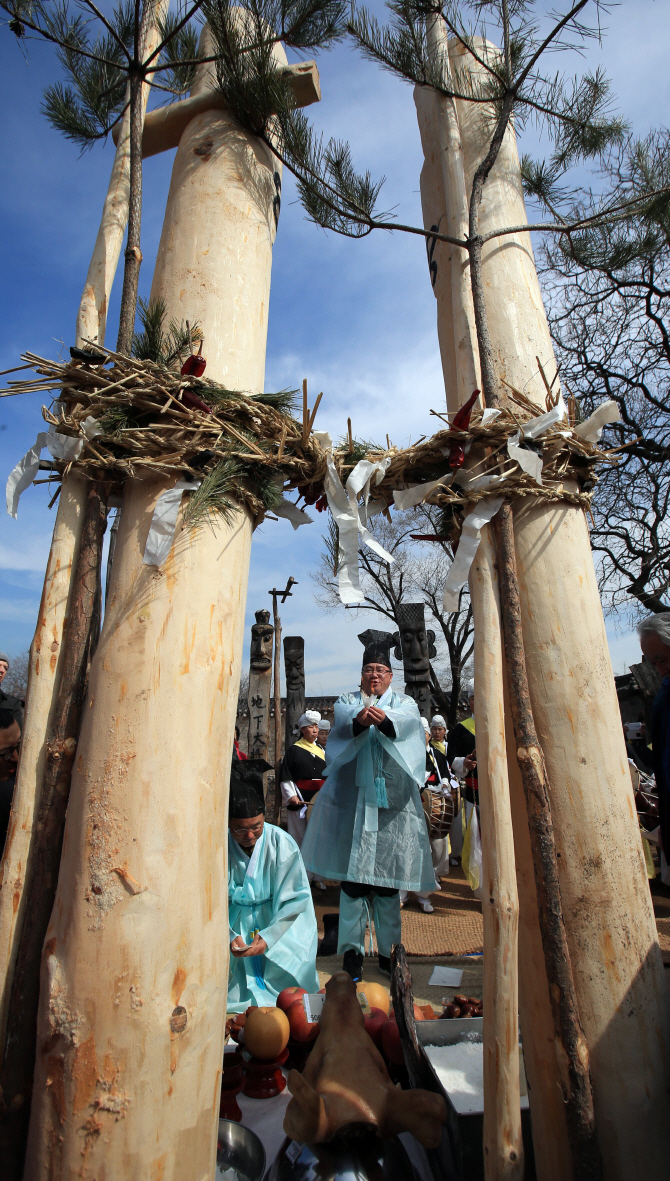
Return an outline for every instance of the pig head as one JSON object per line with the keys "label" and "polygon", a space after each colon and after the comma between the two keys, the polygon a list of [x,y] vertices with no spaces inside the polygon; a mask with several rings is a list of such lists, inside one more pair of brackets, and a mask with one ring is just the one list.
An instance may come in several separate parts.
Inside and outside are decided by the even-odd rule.
{"label": "pig head", "polygon": [[339,972],[328,981],[319,1034],[302,1075],[293,1069],[288,1075],[288,1087],[292,1096],[285,1113],[284,1130],[292,1139],[306,1143],[329,1141],[349,1125],[368,1124],[381,1137],[388,1137],[409,1130],[425,1148],[438,1147],[441,1137],[441,1126],[446,1117],[446,1104],[441,1096],[422,1090],[403,1091],[392,1083],[381,1055],[365,1030],[363,1016],[352,979],[347,973]]}

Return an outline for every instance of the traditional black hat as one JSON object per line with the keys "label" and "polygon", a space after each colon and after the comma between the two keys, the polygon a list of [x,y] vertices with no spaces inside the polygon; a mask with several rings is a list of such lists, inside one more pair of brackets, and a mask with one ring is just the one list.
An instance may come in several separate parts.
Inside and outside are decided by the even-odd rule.
{"label": "traditional black hat", "polygon": [[229,805],[229,819],[247,819],[265,813],[265,806],[262,773],[271,769],[271,765],[262,759],[244,760],[233,759],[231,770]]}
{"label": "traditional black hat", "polygon": [[392,633],[369,629],[357,636],[364,646],[362,665],[374,663],[382,664],[391,669],[390,654],[390,648],[394,641]]}

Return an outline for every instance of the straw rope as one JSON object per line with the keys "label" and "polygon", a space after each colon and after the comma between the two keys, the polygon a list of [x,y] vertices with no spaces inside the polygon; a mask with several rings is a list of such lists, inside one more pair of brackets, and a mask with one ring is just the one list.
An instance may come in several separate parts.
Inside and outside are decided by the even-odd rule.
{"label": "straw rope", "polygon": [[[21,360],[39,374],[38,378],[12,381],[2,395],[49,391],[54,399],[51,408],[42,408],[43,417],[61,434],[82,439],[82,453],[72,463],[53,462],[54,477],[59,479],[72,467],[92,479],[108,478],[117,481],[149,474],[184,474],[216,484],[220,473],[227,473],[226,491],[234,481],[235,493],[258,515],[271,508],[283,491],[298,489],[309,504],[322,496],[327,457],[311,429],[314,416],[301,423],[289,413],[290,395],[254,395],[227,390],[210,379],[188,377],[159,364],[105,350],[105,364],[52,361],[26,351]],[[467,450],[466,477],[498,476],[491,487],[439,486],[426,500],[451,511],[453,526],[448,539],[457,538],[463,518],[477,503],[492,496],[527,497],[588,508],[596,478],[595,465],[617,461],[614,452],[601,450],[577,436],[566,419],[549,427],[542,433],[542,486],[507,455],[507,440],[545,411],[510,386],[498,418],[484,423],[482,413],[474,411],[468,430],[445,429],[406,448],[376,448],[349,440],[333,449],[333,460],[343,483],[360,459],[389,460],[383,480],[371,489],[373,499],[393,508],[393,492],[443,477],[450,472],[449,455],[452,444],[461,443]],[[101,433],[86,438],[84,422],[92,417]],[[219,508],[213,495],[211,508]]]}

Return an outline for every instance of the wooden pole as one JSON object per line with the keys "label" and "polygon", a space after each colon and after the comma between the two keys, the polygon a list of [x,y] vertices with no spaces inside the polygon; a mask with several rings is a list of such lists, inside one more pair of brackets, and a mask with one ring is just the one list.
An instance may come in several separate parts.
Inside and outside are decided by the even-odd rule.
{"label": "wooden pole", "polygon": [[[25,1181],[78,1175],[84,1181],[108,1174],[119,1181],[162,1176],[162,1181],[213,1176],[228,973],[227,876],[227,792],[240,673],[252,521],[244,509],[227,525],[184,531],[179,521],[171,553],[160,569],[142,563],[147,534],[158,497],[175,478],[127,481],[105,622],[89,680],[89,694],[73,776],[57,895],[43,953],[35,1082]],[[199,319],[208,341],[208,370],[217,381],[251,391],[263,390],[274,220],[272,206],[278,161],[222,110],[197,114],[185,130],[176,154],[151,295],[165,297],[169,317]],[[211,85],[210,71],[202,66],[194,87]]]}
{"label": "wooden pole", "polygon": [[106,522],[107,490],[102,484],[89,483],[74,585],[65,656],[53,720],[48,734],[44,778],[34,827],[30,866],[25,887],[25,910],[8,1008],[7,1029],[0,1078],[4,1103],[0,1121],[0,1178],[4,1181],[21,1181],[31,1102],[32,1080],[36,1049],[36,1032],[41,954],[56,891],[73,762],[76,753],[93,632],[92,628],[99,591],[102,545]]}
{"label": "wooden pole", "polygon": [[482,853],[482,899],[484,930],[484,1161],[486,1181],[521,1181],[525,1173],[520,1108],[518,1030],[518,902],[513,834],[507,768],[504,680],[505,676],[500,615],[500,593],[490,527],[486,525],[470,575],[475,634],[474,673]]}
{"label": "wooden pole", "polygon": [[289,577],[284,591],[279,591],[274,588],[269,593],[273,600],[274,648],[274,659],[273,682],[275,725],[275,741],[274,745],[275,767],[275,791],[273,817],[273,823],[278,825],[281,806],[280,778],[282,755],[281,696],[281,620],[278,613],[277,600],[280,596],[282,603],[292,596],[291,587],[298,584],[293,577]]}
{"label": "wooden pole", "polygon": [[274,750],[275,774],[273,823],[278,825],[281,805],[280,777],[282,754],[281,694],[281,622],[277,607],[277,591],[270,592],[273,598],[274,649],[273,683],[274,705]]}

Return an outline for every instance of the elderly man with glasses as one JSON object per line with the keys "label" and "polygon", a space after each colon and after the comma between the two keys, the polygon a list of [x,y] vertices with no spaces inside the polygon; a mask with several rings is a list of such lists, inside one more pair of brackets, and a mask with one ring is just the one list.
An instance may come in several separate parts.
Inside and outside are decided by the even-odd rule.
{"label": "elderly man with glasses", "polygon": [[393,674],[388,653],[393,639],[390,633],[367,631],[359,637],[365,646],[360,691],[343,694],[335,704],[333,725],[326,752],[325,783],[319,792],[301,850],[308,870],[341,882],[338,953],[343,955],[343,968],[356,980],[362,979],[366,924],[373,916],[381,971],[390,975],[390,948],[401,941],[400,890],[427,892],[435,889],[435,878],[420,793],[425,777],[425,737],[417,705],[411,698],[390,688]]}

